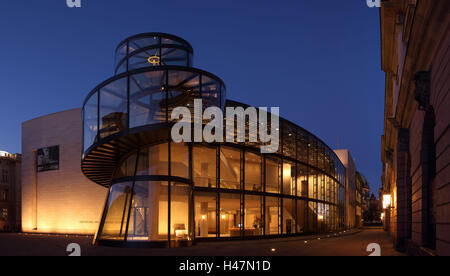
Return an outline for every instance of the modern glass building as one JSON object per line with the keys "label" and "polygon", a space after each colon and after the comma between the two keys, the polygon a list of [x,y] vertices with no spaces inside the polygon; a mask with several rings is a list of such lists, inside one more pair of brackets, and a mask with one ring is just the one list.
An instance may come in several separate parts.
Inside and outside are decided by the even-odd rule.
{"label": "modern glass building", "polygon": [[95,239],[96,244],[124,246],[173,246],[190,245],[193,241],[221,239],[256,239],[268,237],[285,237],[310,233],[337,231],[344,228],[344,167],[332,150],[314,135],[284,119],[280,121],[281,144],[277,153],[262,155],[258,143],[173,143],[170,134],[174,122],[170,116],[172,109],[181,106],[193,108],[194,99],[202,98],[204,107],[247,106],[227,99],[225,85],[220,78],[208,72],[192,67],[193,49],[186,41],[173,35],[158,33],[146,33],[127,38],[117,47],[115,75],[96,87],[88,96],[83,104],[84,140],[82,159],[82,171],[90,179],[98,184],[109,188],[109,194]]}

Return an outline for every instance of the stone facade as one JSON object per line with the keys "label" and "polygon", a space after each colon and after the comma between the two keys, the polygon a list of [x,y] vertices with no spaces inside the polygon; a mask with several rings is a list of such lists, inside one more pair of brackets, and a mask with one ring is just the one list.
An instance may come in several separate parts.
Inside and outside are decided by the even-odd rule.
{"label": "stone facade", "polygon": [[350,153],[346,148],[342,150],[335,150],[336,154],[345,167],[345,225],[347,229],[351,229],[359,226],[356,221],[356,210],[357,206],[356,191],[356,166],[354,161]]}
{"label": "stone facade", "polygon": [[385,128],[382,143],[383,181],[383,193],[392,195],[392,206],[386,213],[385,225],[394,238],[397,249],[406,251],[411,254],[424,255],[450,255],[450,149],[450,133],[449,129],[450,115],[450,1],[443,0],[429,1],[407,0],[409,1],[390,1],[381,5],[382,68],[386,73]]}
{"label": "stone facade", "polygon": [[[82,148],[82,124],[81,109],[73,109],[30,120],[22,124],[22,231],[27,232],[74,234],[95,234],[105,202],[107,189],[93,183],[82,174],[80,164]],[[37,150],[53,146],[59,146],[59,170],[37,172],[36,159]]]}
{"label": "stone facade", "polygon": [[19,154],[10,154],[6,152],[0,151],[0,231],[20,231],[21,223],[21,187],[20,183],[21,157]]}

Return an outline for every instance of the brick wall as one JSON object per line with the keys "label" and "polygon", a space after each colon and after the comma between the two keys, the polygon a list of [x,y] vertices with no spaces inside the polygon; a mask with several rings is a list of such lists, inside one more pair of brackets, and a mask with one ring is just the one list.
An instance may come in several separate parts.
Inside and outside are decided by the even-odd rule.
{"label": "brick wall", "polygon": [[447,30],[444,40],[433,62],[431,72],[431,103],[434,108],[436,120],[435,133],[434,133],[436,148],[436,176],[433,184],[436,190],[436,230],[437,242],[436,240],[437,252],[440,255],[450,255],[450,132],[449,130],[450,116],[450,31]]}

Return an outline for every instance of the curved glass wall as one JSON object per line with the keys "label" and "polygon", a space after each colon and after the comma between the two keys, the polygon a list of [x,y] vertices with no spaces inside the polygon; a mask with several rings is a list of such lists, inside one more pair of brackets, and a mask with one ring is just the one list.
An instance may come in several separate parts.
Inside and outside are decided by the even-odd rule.
{"label": "curved glass wall", "polygon": [[[246,238],[270,236],[286,236],[310,233],[320,233],[336,231],[343,228],[343,206],[344,186],[338,181],[343,178],[343,167],[338,165],[334,171],[307,164],[288,156],[262,155],[253,148],[237,146],[232,144],[220,145],[171,143],[162,143],[142,148],[122,159],[115,173],[98,236],[99,240],[112,240],[125,242],[162,242],[171,244],[196,239],[221,238]],[[329,151],[324,151],[324,160],[334,160],[335,156]],[[294,156],[298,156],[297,147],[293,147]]]}
{"label": "curved glass wall", "polygon": [[197,69],[165,67],[165,69],[151,68],[130,72],[124,76],[119,76],[111,79],[90,94],[83,107],[84,127],[83,152],[87,150],[95,143],[114,134],[130,129],[162,123],[167,123],[173,121],[169,116],[174,108],[181,106],[189,107],[193,115],[194,99],[203,99],[203,109],[214,105],[223,108],[223,100],[226,96],[223,81],[209,73]]}

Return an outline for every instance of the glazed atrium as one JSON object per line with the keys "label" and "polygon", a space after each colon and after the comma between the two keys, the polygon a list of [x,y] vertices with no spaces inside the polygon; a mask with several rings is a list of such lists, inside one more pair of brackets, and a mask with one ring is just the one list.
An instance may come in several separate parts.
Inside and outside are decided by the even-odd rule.
{"label": "glazed atrium", "polygon": [[249,106],[227,99],[224,81],[213,74],[193,67],[193,48],[188,42],[176,36],[160,33],[146,33],[127,38],[117,46],[115,57],[115,75],[97,86],[87,97],[83,105],[83,148],[81,164],[84,175],[97,184],[108,188],[109,192],[95,240],[95,244],[121,246],[153,246],[172,247],[188,245],[201,240],[258,239],[273,237],[285,237],[314,233],[327,233],[344,229],[344,167],[334,152],[325,143],[304,129],[280,117],[280,145],[277,153],[261,154],[259,143],[174,143],[171,139],[171,128],[177,122],[169,116],[176,107],[193,107],[194,99],[202,98],[204,108],[215,106],[222,109],[226,107]]}

